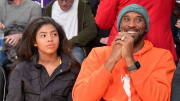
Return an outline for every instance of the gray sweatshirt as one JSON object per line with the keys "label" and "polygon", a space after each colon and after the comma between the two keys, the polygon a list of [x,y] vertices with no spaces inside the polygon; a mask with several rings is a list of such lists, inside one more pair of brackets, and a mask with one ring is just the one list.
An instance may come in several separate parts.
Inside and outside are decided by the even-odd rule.
{"label": "gray sweatshirt", "polygon": [[30,0],[24,0],[24,2],[20,5],[18,5],[18,6],[11,3],[10,1],[6,0],[0,0],[0,22],[4,24],[6,27],[12,24],[25,24],[32,20],[33,19],[42,15],[40,6],[34,2]]}

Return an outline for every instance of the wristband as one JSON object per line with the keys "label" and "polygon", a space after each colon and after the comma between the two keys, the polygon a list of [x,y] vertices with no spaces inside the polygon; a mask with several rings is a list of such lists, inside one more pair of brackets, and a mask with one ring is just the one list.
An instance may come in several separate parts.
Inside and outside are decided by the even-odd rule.
{"label": "wristband", "polygon": [[140,68],[140,64],[137,60],[132,66],[128,67],[128,71],[136,70]]}

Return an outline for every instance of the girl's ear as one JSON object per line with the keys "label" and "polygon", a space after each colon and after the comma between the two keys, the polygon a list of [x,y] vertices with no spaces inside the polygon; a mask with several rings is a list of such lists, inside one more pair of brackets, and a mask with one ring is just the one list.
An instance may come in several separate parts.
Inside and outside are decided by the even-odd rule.
{"label": "girl's ear", "polygon": [[37,43],[35,41],[34,46],[37,47]]}

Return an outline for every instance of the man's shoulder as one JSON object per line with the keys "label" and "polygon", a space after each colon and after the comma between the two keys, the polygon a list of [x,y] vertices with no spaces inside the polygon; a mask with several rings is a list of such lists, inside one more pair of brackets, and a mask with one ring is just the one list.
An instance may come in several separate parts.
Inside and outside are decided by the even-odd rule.
{"label": "man's shoulder", "polygon": [[100,52],[107,52],[113,49],[112,48],[111,46],[102,46],[100,47],[96,47],[92,49],[92,50]]}
{"label": "man's shoulder", "polygon": [[166,49],[155,47],[151,42],[146,40],[145,42],[145,46],[144,47],[140,53],[145,54],[147,54],[151,56],[156,56],[154,57],[159,56],[157,57],[164,55],[164,54],[171,55],[172,55],[170,51]]}
{"label": "man's shoulder", "polygon": [[153,59],[151,60],[155,61],[154,59],[158,60],[156,61],[161,60],[165,60],[168,59],[173,60],[173,56],[171,52],[169,50],[161,48],[154,47],[147,53],[146,57],[147,55],[150,60]]}
{"label": "man's shoulder", "polygon": [[104,58],[110,55],[112,50],[112,47],[110,46],[103,46],[101,47],[96,47],[91,50],[90,55],[93,54],[97,56],[98,57],[103,57]]}
{"label": "man's shoulder", "polygon": [[78,0],[84,3],[88,3],[90,1],[86,0]]}
{"label": "man's shoulder", "polygon": [[27,6],[28,4],[29,6],[37,8],[37,7],[40,8],[40,4],[34,1],[29,0],[25,0]]}
{"label": "man's shoulder", "polygon": [[170,55],[171,53],[169,50],[161,48],[153,47],[152,50],[152,52],[159,54],[165,54],[166,53]]}

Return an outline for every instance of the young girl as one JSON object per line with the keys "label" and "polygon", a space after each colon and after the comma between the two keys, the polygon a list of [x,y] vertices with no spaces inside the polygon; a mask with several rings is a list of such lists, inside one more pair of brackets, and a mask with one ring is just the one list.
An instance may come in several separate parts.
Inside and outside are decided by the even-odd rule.
{"label": "young girl", "polygon": [[42,17],[34,20],[27,26],[25,30],[21,41],[17,48],[18,62],[15,68],[12,72],[10,76],[9,88],[8,89],[7,101],[72,101],[72,89],[80,68],[80,66],[70,55],[68,43],[64,32],[61,26],[56,23],[55,21],[50,18],[46,17]]}

